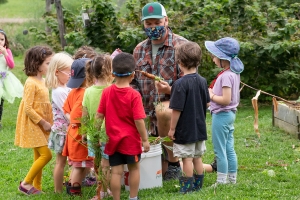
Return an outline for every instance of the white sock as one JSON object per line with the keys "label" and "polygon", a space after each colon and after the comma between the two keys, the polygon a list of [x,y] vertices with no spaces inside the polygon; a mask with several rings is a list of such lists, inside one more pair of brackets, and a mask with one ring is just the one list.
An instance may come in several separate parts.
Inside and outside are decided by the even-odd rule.
{"label": "white sock", "polygon": [[218,172],[217,173],[217,183],[222,184],[226,184],[227,182],[227,174],[222,173]]}
{"label": "white sock", "polygon": [[236,184],[237,176],[237,172],[233,172],[235,173],[228,173],[228,177],[229,183]]}
{"label": "white sock", "polygon": [[138,200],[138,199],[137,195],[136,197],[131,197],[133,198],[129,197],[129,200]]}

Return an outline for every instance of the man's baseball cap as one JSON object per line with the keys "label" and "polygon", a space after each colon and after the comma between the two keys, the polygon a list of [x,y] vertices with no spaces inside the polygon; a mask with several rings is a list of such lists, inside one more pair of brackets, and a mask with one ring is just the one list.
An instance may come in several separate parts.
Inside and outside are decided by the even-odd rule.
{"label": "man's baseball cap", "polygon": [[79,88],[85,79],[85,68],[86,62],[90,60],[91,59],[85,58],[75,59],[71,66],[71,76],[67,84],[68,87],[71,88]]}
{"label": "man's baseball cap", "polygon": [[157,2],[153,2],[145,5],[142,10],[142,21],[146,19],[152,18],[157,19],[161,19],[167,16],[166,11],[163,5]]}

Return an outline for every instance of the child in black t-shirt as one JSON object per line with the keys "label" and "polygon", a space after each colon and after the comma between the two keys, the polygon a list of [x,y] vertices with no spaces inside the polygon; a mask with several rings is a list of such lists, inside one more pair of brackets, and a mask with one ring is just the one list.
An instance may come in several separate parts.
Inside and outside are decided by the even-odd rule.
{"label": "child in black t-shirt", "polygon": [[201,50],[198,44],[193,42],[188,42],[176,47],[175,59],[179,64],[180,68],[184,75],[174,83],[171,90],[170,109],[172,109],[172,113],[170,129],[168,136],[174,141],[173,150],[174,156],[181,158],[183,163],[183,176],[179,178],[180,188],[180,192],[183,193],[200,190],[202,186],[204,177],[203,170],[203,165],[201,157],[204,153],[206,149],[205,140],[207,140],[206,121],[206,110],[210,100],[206,79],[199,75],[197,72],[201,59]]}

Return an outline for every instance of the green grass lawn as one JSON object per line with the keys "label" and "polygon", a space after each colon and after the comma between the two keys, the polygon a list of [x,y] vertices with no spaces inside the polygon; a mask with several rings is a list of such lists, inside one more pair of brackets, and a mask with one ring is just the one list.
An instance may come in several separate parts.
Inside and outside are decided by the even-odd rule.
{"label": "green grass lawn", "polygon": [[[1,3],[3,1],[0,1],[1,16],[1,18],[25,18],[32,19],[41,17],[45,11],[45,4],[46,6],[45,0],[8,0],[4,3]],[[83,1],[63,0],[61,2],[63,6],[69,9],[77,9],[81,8],[80,4],[81,5]],[[54,5],[52,9],[55,9]]]}
{"label": "green grass lawn", "polygon": [[[275,127],[272,127],[272,113],[271,104],[261,104],[259,108],[259,128],[261,136],[259,140],[254,132],[253,125],[254,115],[250,100],[243,100],[239,108],[235,125],[235,144],[238,157],[238,183],[234,185],[217,186],[216,190],[210,187],[216,180],[216,174],[214,173],[205,175],[203,189],[199,192],[182,195],[178,194],[177,181],[163,182],[163,187],[151,189],[142,190],[138,193],[141,199],[181,199],[193,200],[196,199],[300,199],[300,195],[298,190],[300,167],[299,159],[300,157],[300,143],[295,137],[287,134]],[[1,199],[72,199],[64,193],[60,195],[53,193],[53,184],[52,173],[55,157],[52,160],[44,169],[43,178],[43,189],[46,194],[40,196],[30,197],[26,197],[17,191],[18,184],[25,176],[33,160],[33,154],[31,149],[24,149],[14,146],[15,123],[20,100],[18,99],[12,104],[5,103],[3,118],[3,128],[0,132],[1,137],[0,142],[1,147],[0,156],[0,189]],[[211,135],[211,118],[208,113],[207,123],[208,131],[207,151],[204,156],[203,161],[208,163],[212,161],[214,156],[212,148]],[[23,81],[26,79],[22,71],[23,67],[23,61],[20,56],[15,59],[17,67],[12,71]],[[90,199],[95,193],[95,187],[84,188],[82,198],[78,197],[74,199]],[[121,199],[128,199],[129,193],[123,189]],[[273,170],[276,176],[270,177],[263,170]]]}

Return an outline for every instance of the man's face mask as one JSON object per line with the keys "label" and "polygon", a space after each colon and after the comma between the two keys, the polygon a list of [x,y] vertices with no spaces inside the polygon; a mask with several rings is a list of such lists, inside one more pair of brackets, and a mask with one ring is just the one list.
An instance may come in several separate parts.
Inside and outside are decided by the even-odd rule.
{"label": "man's face mask", "polygon": [[154,27],[144,28],[144,30],[146,34],[150,40],[157,40],[161,39],[162,35],[163,36],[165,32],[165,26],[158,26]]}

